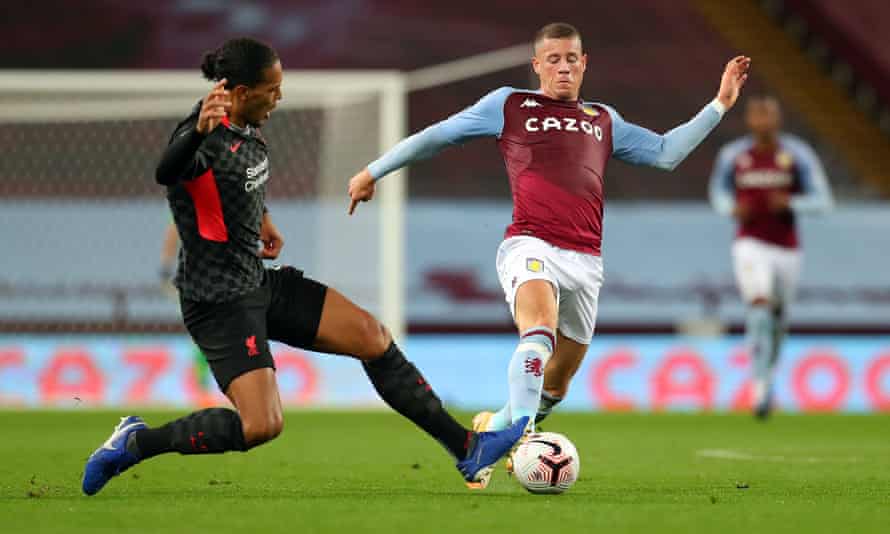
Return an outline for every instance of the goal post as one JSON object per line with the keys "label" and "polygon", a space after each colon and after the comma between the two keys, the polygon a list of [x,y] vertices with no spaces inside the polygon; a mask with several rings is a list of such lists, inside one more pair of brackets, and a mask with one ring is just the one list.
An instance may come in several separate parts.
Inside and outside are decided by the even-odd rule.
{"label": "goal post", "polygon": [[[163,204],[163,191],[150,180],[155,165],[172,128],[212,86],[194,71],[0,71],[0,145],[5,149],[0,165],[0,220],[4,243],[12,250],[33,250],[36,242],[54,250],[20,255],[0,272],[0,280],[14,298],[0,308],[0,319],[21,318],[20,309],[33,321],[58,319],[60,314],[102,323],[109,312],[101,297],[63,302],[62,295],[54,302],[51,291],[34,291],[42,287],[108,287],[116,295],[125,294],[127,318],[143,322],[173,320],[170,303],[147,295],[141,289],[156,283],[157,229],[166,225],[170,217],[157,214]],[[376,71],[288,71],[284,76],[281,102],[263,131],[269,141],[272,176],[269,187],[270,209],[287,242],[281,258],[331,285],[382,319],[398,339],[404,336],[404,238],[405,170],[393,173],[380,185],[374,202],[363,204],[354,217],[346,217],[348,178],[406,135],[405,81],[402,72]],[[59,265],[47,268],[47,260],[54,257]]]}

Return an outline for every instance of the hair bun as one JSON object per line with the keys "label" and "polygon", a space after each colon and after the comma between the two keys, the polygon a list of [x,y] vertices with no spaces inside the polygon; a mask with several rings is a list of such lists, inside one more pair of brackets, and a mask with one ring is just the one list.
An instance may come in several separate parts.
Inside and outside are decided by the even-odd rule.
{"label": "hair bun", "polygon": [[217,62],[218,56],[216,51],[204,53],[203,62],[202,60],[201,69],[205,78],[211,81],[217,81],[219,78],[217,70]]}

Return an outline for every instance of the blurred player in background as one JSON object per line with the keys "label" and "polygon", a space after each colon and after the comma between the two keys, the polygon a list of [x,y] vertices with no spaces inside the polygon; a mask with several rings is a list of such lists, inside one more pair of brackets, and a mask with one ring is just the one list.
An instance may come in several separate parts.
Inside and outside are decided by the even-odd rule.
{"label": "blurred player in background", "polygon": [[173,280],[179,248],[179,238],[175,224],[169,223],[165,229],[161,249],[159,271],[159,281],[162,292],[169,297],[177,297],[177,292]]}
{"label": "blurred player in background", "polygon": [[787,312],[795,293],[801,266],[801,258],[795,220],[797,214],[826,212],[833,207],[832,194],[821,163],[810,146],[798,138],[781,132],[781,110],[777,100],[770,96],[759,96],[748,99],[745,119],[751,134],[725,145],[719,152],[710,182],[709,191],[711,203],[718,213],[736,218],[738,229],[732,252],[735,275],[742,298],[747,305],[746,336],[753,364],[754,414],[761,419],[767,417],[772,407],[772,376],[778,362],[783,338],[787,329]]}
{"label": "blurred player in background", "polygon": [[578,99],[587,61],[578,30],[569,24],[555,23],[544,27],[535,35],[532,65],[541,82],[538,91],[503,87],[492,92],[467,109],[404,140],[350,179],[351,214],[359,202],[372,199],[377,181],[394,170],[418,160],[430,157],[445,148],[479,138],[496,138],[506,165],[513,195],[513,220],[497,253],[497,272],[519,332],[519,342],[508,366],[509,402],[497,413],[483,412],[474,419],[474,429],[500,429],[524,417],[543,419],[565,395],[593,337],[598,296],[604,275],[600,254],[603,208],[603,181],[610,156],[627,162],[672,170],[716,127],[724,113],[733,106],[747,77],[751,59],[739,55],[725,66],[717,96],[689,121],[662,135],[625,121],[617,111],[605,105]]}
{"label": "blurred player in background", "polygon": [[[172,299],[178,300],[178,292],[174,282],[175,267],[179,251],[179,236],[175,223],[170,222],[165,229],[161,248],[159,274],[159,282],[162,293]],[[212,406],[215,402],[213,394],[214,383],[207,359],[203,356],[199,347],[195,346],[192,353],[194,377],[198,395],[197,403],[202,406]]]}
{"label": "blurred player in background", "polygon": [[265,44],[247,38],[230,40],[204,58],[202,71],[215,87],[175,129],[155,173],[157,182],[167,187],[167,197],[182,244],[176,278],[184,324],[206,358],[219,387],[237,409],[207,408],[152,429],[138,416],[124,417],[108,439],[88,458],[81,487],[88,496],[97,493],[111,478],[138,463],[164,453],[208,454],[247,450],[277,437],[283,429],[282,408],[269,341],[276,340],[298,348],[357,357],[382,400],[438,440],[455,459],[459,471],[468,484],[479,484],[481,475],[521,438],[525,420],[499,433],[469,431],[452,418],[420,372],[407,360],[383,324],[335,290],[305,276],[292,266],[265,268],[262,259],[276,259],[285,243],[265,206],[265,187],[270,175],[267,143],[260,131],[281,98],[283,72],[277,53]]}

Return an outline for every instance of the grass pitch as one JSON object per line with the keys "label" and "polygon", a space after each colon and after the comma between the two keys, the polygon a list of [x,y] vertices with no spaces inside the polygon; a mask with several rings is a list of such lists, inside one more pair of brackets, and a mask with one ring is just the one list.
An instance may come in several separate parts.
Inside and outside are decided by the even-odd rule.
{"label": "grass pitch", "polygon": [[[115,479],[97,496],[88,498],[79,493],[83,461],[108,436],[121,413],[71,411],[67,412],[0,412],[0,531],[7,533],[66,532],[262,533],[365,532],[539,532],[742,533],[786,532],[791,533],[890,533],[890,416],[778,416],[764,425],[742,415],[555,414],[543,427],[566,434],[576,443],[582,458],[581,479],[563,496],[530,496],[499,469],[487,492],[468,493],[445,451],[409,423],[390,413],[293,412],[286,415],[285,431],[278,440],[250,452],[210,456],[162,456],[141,464]],[[150,425],[157,425],[182,413],[143,413]]]}

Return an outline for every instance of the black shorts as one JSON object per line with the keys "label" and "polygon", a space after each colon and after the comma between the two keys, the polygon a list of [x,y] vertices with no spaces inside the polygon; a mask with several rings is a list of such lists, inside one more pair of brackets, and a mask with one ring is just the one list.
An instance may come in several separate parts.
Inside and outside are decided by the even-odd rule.
{"label": "black shorts", "polygon": [[275,366],[269,346],[269,340],[279,341],[297,348],[312,349],[320,322],[327,286],[303,276],[303,272],[291,267],[266,269],[262,286],[234,300],[221,303],[198,302],[182,299],[180,303],[185,325],[192,338],[207,360],[219,387],[225,393],[229,385],[237,376],[254,369]]}

